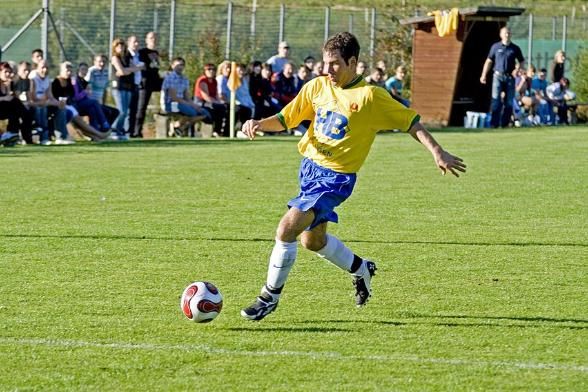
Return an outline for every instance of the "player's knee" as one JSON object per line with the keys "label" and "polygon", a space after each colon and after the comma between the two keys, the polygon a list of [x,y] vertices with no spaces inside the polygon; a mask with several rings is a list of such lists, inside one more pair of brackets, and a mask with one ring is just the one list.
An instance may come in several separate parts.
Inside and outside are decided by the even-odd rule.
{"label": "player's knee", "polygon": [[301,245],[308,250],[316,252],[325,247],[326,243],[326,238],[318,236],[312,235],[303,235],[301,238]]}

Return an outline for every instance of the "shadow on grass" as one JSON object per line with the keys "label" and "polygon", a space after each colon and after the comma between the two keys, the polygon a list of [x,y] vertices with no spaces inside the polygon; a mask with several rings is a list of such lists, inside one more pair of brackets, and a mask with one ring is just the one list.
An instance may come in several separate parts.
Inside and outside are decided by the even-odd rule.
{"label": "shadow on grass", "polygon": [[[406,316],[401,316],[402,321],[394,320],[317,320],[311,321],[318,323],[333,323],[337,324],[356,323],[378,324],[390,326],[427,325],[446,327],[460,327],[511,328],[553,328],[583,330],[588,329],[588,320],[580,319],[552,318],[539,316],[535,317],[488,316],[450,315],[407,314]],[[490,320],[487,322],[482,322],[479,320]]]}
{"label": "shadow on grass", "polygon": [[354,330],[350,328],[321,327],[268,327],[260,326],[258,327],[252,326],[250,327],[233,327],[225,328],[225,330],[241,332],[243,331],[252,332],[290,332],[313,333],[321,333],[344,332],[349,332]]}
{"label": "shadow on grass", "polygon": [[[16,234],[0,233],[0,238],[45,238],[68,239],[117,240],[133,240],[176,241],[207,241],[230,242],[275,242],[270,238],[240,238],[218,237],[184,237],[178,236],[174,237],[158,236],[126,235],[104,234],[94,234],[90,235],[80,234],[67,235],[57,234]],[[537,242],[471,242],[449,241],[428,241],[424,240],[420,241],[398,240],[391,241],[379,240],[342,239],[345,243],[363,243],[393,245],[411,244],[420,245],[447,245],[470,246],[517,246],[521,247],[532,246],[552,246],[575,247],[588,247],[588,244],[580,243]]]}

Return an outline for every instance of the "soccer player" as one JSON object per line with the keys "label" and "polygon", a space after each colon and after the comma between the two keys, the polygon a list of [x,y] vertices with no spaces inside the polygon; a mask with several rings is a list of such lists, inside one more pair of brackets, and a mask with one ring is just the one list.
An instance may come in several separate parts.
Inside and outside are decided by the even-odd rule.
{"label": "soccer player", "polygon": [[407,132],[430,151],[436,164],[443,174],[449,172],[458,177],[460,172],[465,172],[466,166],[461,159],[446,152],[419,122],[420,117],[417,113],[394,100],[384,88],[368,85],[356,71],[360,48],[358,41],[352,34],[346,32],[336,34],[327,40],[323,48],[324,75],[309,81],[294,99],[276,115],[262,120],[249,120],[243,124],[242,131],[252,140],[258,131],[277,132],[295,127],[304,120],[313,121],[297,146],[304,157],[301,164],[299,176],[301,190],[298,196],[288,202],[288,210],[278,225],[274,247],[270,257],[266,283],[261,289],[261,293],[251,305],[240,312],[243,317],[250,320],[260,320],[276,309],[285,283],[296,258],[297,250],[297,238],[300,234],[302,246],[316,253],[352,275],[356,292],[354,301],[358,307],[365,305],[371,294],[371,280],[376,270],[376,264],[355,254],[337,238],[327,233],[327,222],[339,222],[334,209],[351,195],[356,179],[356,174],[362,165],[379,130],[400,129]]}

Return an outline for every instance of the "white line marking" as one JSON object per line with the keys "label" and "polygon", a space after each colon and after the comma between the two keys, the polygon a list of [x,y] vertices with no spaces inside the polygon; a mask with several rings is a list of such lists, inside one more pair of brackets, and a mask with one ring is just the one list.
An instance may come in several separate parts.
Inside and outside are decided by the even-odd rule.
{"label": "white line marking", "polygon": [[564,370],[582,372],[588,372],[588,366],[562,363],[540,363],[505,361],[488,361],[442,358],[425,358],[414,355],[348,355],[337,352],[297,351],[253,351],[218,348],[206,345],[190,344],[127,343],[114,342],[110,343],[91,342],[72,340],[44,339],[21,339],[0,337],[0,345],[39,346],[76,348],[100,348],[124,350],[166,351],[171,350],[194,351],[212,354],[258,357],[276,356],[293,357],[305,357],[313,359],[348,360],[368,360],[394,362],[408,362],[442,364],[460,366],[498,367],[517,369],[558,370]]}

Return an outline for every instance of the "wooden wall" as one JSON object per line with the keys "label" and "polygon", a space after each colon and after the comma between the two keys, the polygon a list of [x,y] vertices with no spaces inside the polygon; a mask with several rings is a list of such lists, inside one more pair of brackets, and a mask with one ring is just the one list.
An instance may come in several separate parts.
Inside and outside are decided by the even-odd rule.
{"label": "wooden wall", "polygon": [[455,88],[460,65],[461,54],[463,45],[456,37],[456,32],[444,37],[439,37],[433,22],[429,24],[421,24],[415,32],[413,43],[413,69],[411,99],[411,105],[421,116],[422,122],[430,125],[447,126],[450,118]]}

